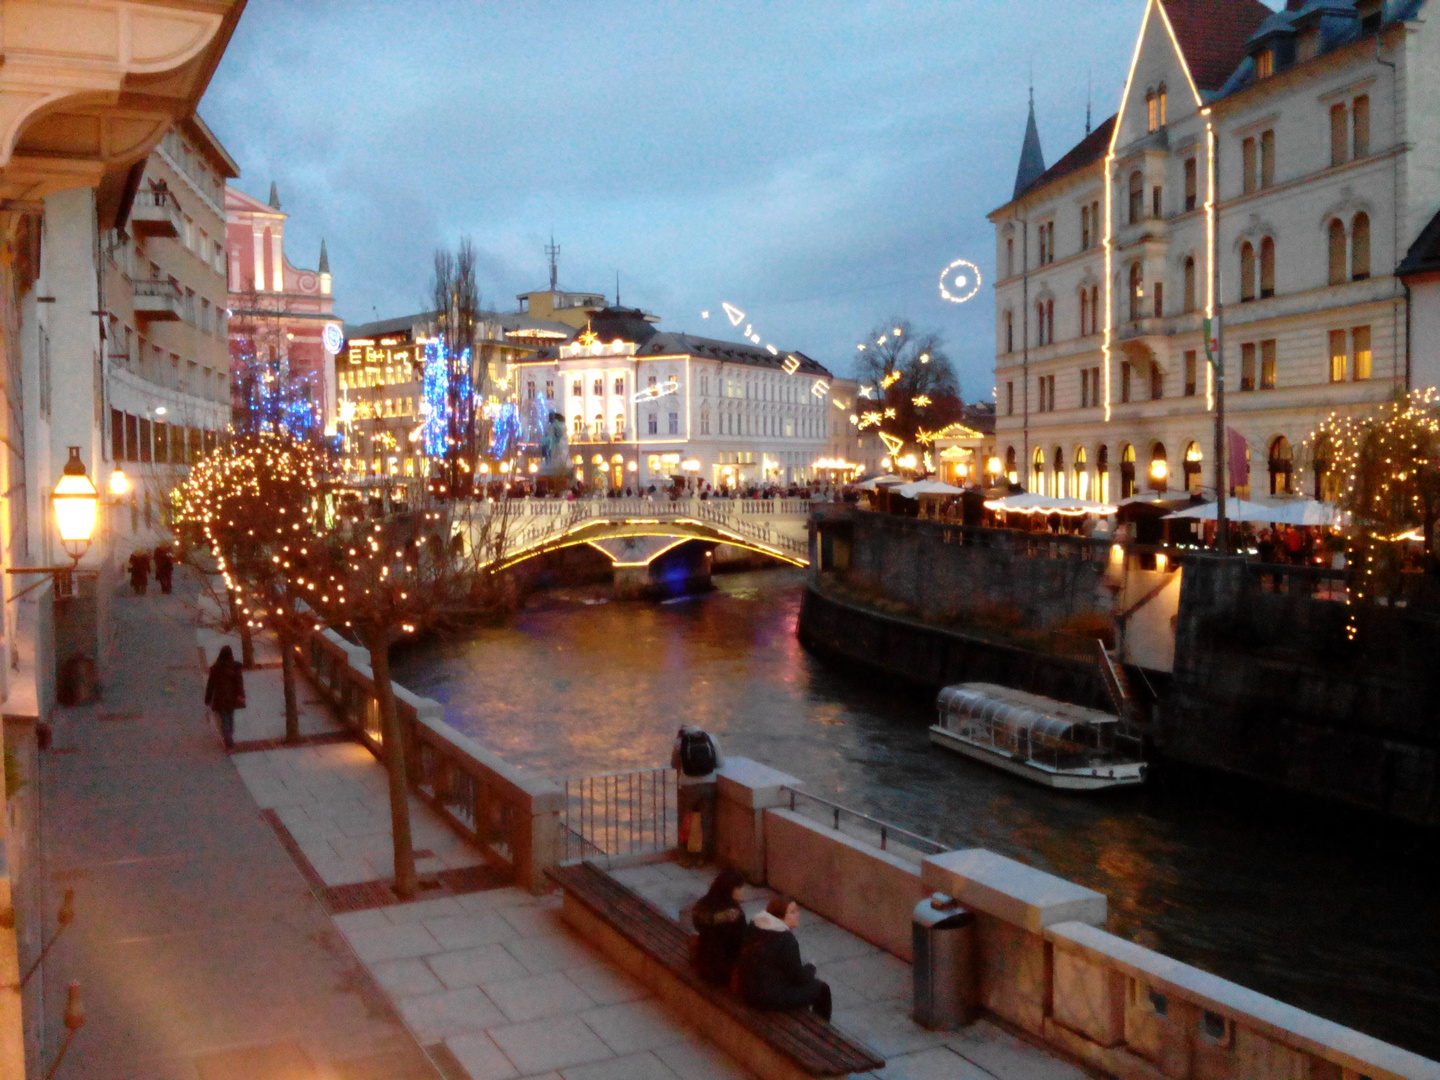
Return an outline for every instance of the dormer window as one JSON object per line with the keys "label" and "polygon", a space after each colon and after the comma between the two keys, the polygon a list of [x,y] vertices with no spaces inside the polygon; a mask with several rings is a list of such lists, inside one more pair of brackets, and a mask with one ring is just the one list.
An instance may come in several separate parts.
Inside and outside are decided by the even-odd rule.
{"label": "dormer window", "polygon": [[1167,125],[1168,121],[1168,97],[1166,85],[1162,82],[1157,91],[1156,96],[1158,119],[1158,127],[1163,127]]}
{"label": "dormer window", "polygon": [[1273,49],[1266,49],[1259,52],[1256,57],[1256,66],[1257,78],[1262,79],[1269,78],[1274,74],[1275,66],[1275,58]]}
{"label": "dormer window", "polygon": [[1158,101],[1154,89],[1147,90],[1145,101],[1147,113],[1147,132],[1154,132],[1158,126]]}

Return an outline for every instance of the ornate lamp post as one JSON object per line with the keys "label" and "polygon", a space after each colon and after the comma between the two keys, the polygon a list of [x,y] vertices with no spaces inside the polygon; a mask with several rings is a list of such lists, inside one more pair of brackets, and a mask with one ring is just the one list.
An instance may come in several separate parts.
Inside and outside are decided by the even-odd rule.
{"label": "ornate lamp post", "polygon": [[79,456],[79,446],[70,446],[70,455],[53,493],[54,511],[62,544],[76,565],[89,549],[97,520],[98,492]]}

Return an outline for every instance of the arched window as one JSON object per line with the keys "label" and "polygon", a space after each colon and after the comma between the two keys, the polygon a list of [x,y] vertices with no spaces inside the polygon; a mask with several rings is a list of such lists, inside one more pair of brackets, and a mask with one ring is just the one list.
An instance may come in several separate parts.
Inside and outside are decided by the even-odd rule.
{"label": "arched window", "polygon": [[594,418],[594,425],[593,429],[594,433],[597,438],[603,438],[605,431],[604,419],[603,414],[596,414]]}
{"label": "arched window", "polygon": [[1337,285],[1346,282],[1346,237],[1344,224],[1338,219],[1331,219],[1328,228],[1328,279],[1330,285]]}
{"label": "arched window", "polygon": [[1340,477],[1338,471],[1331,468],[1335,447],[1328,436],[1322,436],[1316,443],[1313,459],[1314,485],[1314,498],[1321,501],[1332,502],[1338,501],[1340,494]]}
{"label": "arched window", "polygon": [[1275,244],[1273,238],[1267,236],[1262,239],[1260,247],[1260,294],[1261,298],[1273,297],[1275,293]]}
{"label": "arched window", "polygon": [[1005,330],[1006,340],[1005,351],[1009,353],[1014,351],[1014,320],[1012,311],[1005,311]]}
{"label": "arched window", "polygon": [[1095,498],[1102,503],[1108,503],[1110,493],[1108,462],[1108,448],[1104,445],[1097,447],[1096,458],[1096,483]]}
{"label": "arched window", "polygon": [[1152,89],[1146,91],[1145,97],[1147,120],[1147,131],[1154,132],[1157,128],[1158,111],[1157,106],[1157,99],[1154,90]]}
{"label": "arched window", "polygon": [[1012,446],[1007,448],[1005,460],[1005,474],[1007,478],[1012,484],[1018,481],[1017,465],[1017,457],[1015,448]]}
{"label": "arched window", "polygon": [[577,414],[573,419],[572,425],[574,437],[578,438],[583,436],[585,429],[583,417]]}
{"label": "arched window", "polygon": [[1370,275],[1370,221],[1366,213],[1360,212],[1353,217],[1351,235],[1351,278],[1356,281],[1367,279]]}
{"label": "arched window", "polygon": [[[619,439],[623,439],[625,434],[625,415],[623,413],[614,415],[613,432],[615,438]],[[705,425],[708,432],[708,412],[705,416]]]}
{"label": "arched window", "polygon": [[1036,308],[1037,332],[1036,345],[1042,345],[1046,344],[1045,326],[1045,306],[1043,301],[1036,301]]}
{"label": "arched window", "polygon": [[1054,300],[1046,300],[1045,307],[1046,339],[1046,343],[1053,343],[1054,339]]}
{"label": "arched window", "polygon": [[1131,173],[1129,180],[1129,210],[1128,223],[1132,225],[1139,224],[1143,215],[1143,180],[1141,172],[1137,170]]}
{"label": "arched window", "polygon": [[1033,452],[1032,461],[1031,492],[1044,494],[1045,478],[1044,467],[1045,463],[1043,450],[1037,446]]}
{"label": "arched window", "polygon": [[1203,453],[1197,442],[1191,441],[1186,447],[1183,464],[1184,472],[1184,486],[1187,491],[1198,492],[1202,485],[1201,475],[1203,458]]}
{"label": "arched window", "polygon": [[1270,491],[1271,495],[1292,494],[1293,453],[1289,440],[1282,435],[1275,438],[1270,445],[1269,456]]}
{"label": "arched window", "polygon": [[1091,317],[1092,333],[1099,333],[1101,329],[1098,318],[1099,290],[1097,285],[1091,287]]}
{"label": "arched window", "polygon": [[1158,442],[1153,445],[1148,472],[1151,490],[1162,492],[1168,490],[1169,468],[1164,444]]}
{"label": "arched window", "polygon": [[1129,444],[1122,444],[1121,451],[1120,480],[1120,495],[1121,499],[1133,497],[1136,493],[1136,457],[1134,447]]}
{"label": "arched window", "polygon": [[1255,297],[1255,254],[1253,246],[1248,242],[1243,243],[1240,252],[1240,298],[1241,302],[1253,301]]}
{"label": "arched window", "polygon": [[1073,476],[1074,496],[1085,500],[1089,498],[1089,475],[1086,470],[1087,462],[1087,454],[1084,446],[1077,446],[1074,451]]}
{"label": "arched window", "polygon": [[1157,102],[1158,126],[1163,127],[1167,125],[1168,121],[1168,97],[1166,85],[1162,82],[1157,91],[1156,98]]}
{"label": "arched window", "polygon": [[1144,296],[1142,264],[1137,262],[1131,264],[1129,275],[1130,319],[1135,322],[1143,317],[1143,302]]}
{"label": "arched window", "polygon": [[1052,494],[1059,499],[1067,496],[1067,479],[1065,471],[1064,460],[1062,448],[1057,446],[1053,450],[1052,481]]}
{"label": "arched window", "polygon": [[1089,320],[1088,290],[1082,287],[1079,291],[1079,334],[1083,337],[1090,333]]}
{"label": "arched window", "polygon": [[1183,312],[1188,313],[1194,312],[1196,305],[1196,266],[1194,257],[1187,257],[1184,264],[1183,303]]}

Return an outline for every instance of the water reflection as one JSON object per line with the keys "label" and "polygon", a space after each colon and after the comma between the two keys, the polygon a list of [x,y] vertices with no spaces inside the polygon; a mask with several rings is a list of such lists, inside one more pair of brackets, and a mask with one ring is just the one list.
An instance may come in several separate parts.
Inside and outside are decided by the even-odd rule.
{"label": "water reflection", "polygon": [[412,653],[396,663],[400,681],[446,703],[448,719],[517,765],[556,775],[617,771],[665,763],[678,724],[695,722],[718,734],[725,748],[795,773],[815,792],[954,846],[985,846],[1107,893],[1113,932],[1287,1001],[1435,1058],[1440,1053],[1440,902],[1432,885],[1440,876],[1433,844],[1333,816],[1322,824],[1265,800],[1194,781],[1086,797],[1048,791],[929,745],[930,701],[898,692],[881,679],[827,666],[801,649],[793,631],[803,585],[798,573],[774,571],[717,578],[718,591],[693,601],[666,605],[595,603],[601,594],[583,590],[552,592],[536,599],[510,626],[480,630],[473,638]]}

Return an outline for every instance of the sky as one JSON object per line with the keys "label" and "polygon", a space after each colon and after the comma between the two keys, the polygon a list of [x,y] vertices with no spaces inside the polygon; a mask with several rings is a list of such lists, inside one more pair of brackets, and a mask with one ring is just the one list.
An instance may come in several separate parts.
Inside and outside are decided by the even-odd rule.
{"label": "sky", "polygon": [[[483,306],[513,312],[517,293],[548,287],[546,243],[560,244],[559,287],[615,295],[618,271],[621,302],[661,316],[660,329],[742,340],[720,315],[722,301],[740,307],[765,341],[810,355],[843,376],[871,329],[899,315],[943,335],[967,401],[993,397],[995,232],[985,216],[1010,198],[1024,129],[1030,78],[1047,166],[1084,136],[1088,80],[1098,125],[1117,105],[1145,0],[755,0],[588,0],[250,0],[199,110],[242,168],[237,187],[263,200],[275,180],[287,220],[286,253],[296,266],[315,267],[322,236],[328,245],[338,314],[353,324],[425,310],[434,252],[469,236],[479,250]],[[986,285],[959,306],[940,297],[940,271],[960,257],[979,265]]]}

